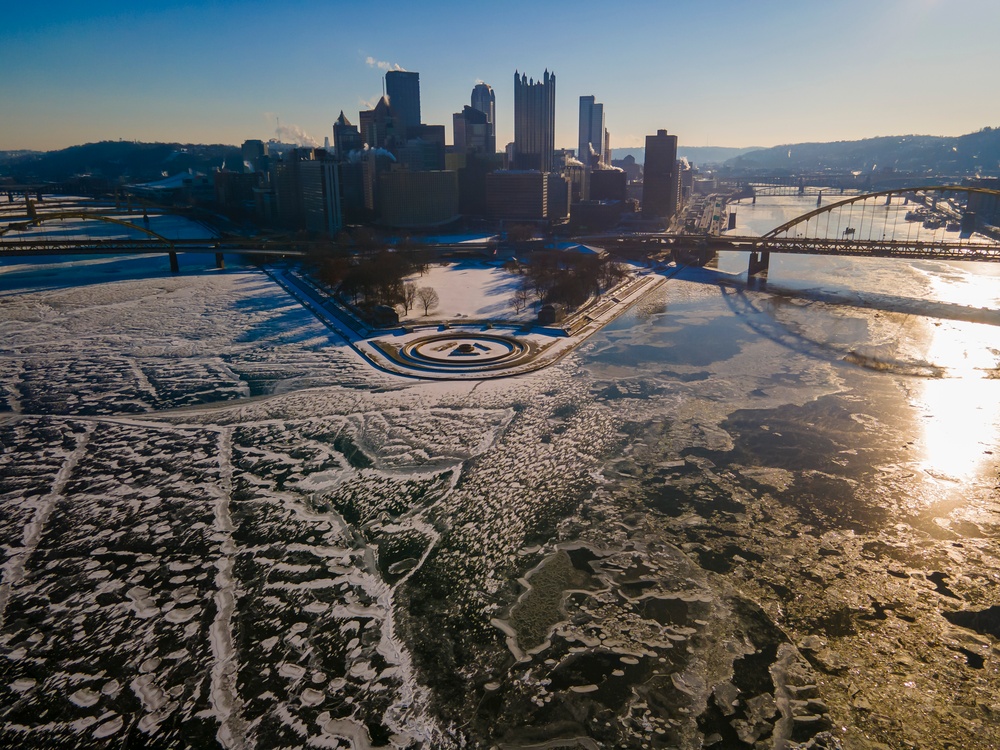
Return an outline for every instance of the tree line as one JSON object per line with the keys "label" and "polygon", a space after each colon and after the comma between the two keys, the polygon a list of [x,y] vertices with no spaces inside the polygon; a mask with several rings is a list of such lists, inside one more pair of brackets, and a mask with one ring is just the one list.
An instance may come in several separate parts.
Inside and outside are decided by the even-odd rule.
{"label": "tree line", "polygon": [[425,252],[418,246],[404,242],[391,251],[369,230],[359,229],[352,235],[340,234],[335,240],[329,252],[324,252],[310,259],[316,278],[356,306],[369,311],[377,306],[401,307],[408,313],[415,307],[422,308],[425,315],[438,304],[439,298],[434,289],[403,281],[407,276],[426,273],[428,264]]}
{"label": "tree line", "polygon": [[520,267],[522,279],[514,294],[513,305],[517,312],[525,309],[533,298],[542,303],[560,304],[571,309],[579,307],[592,297],[615,286],[627,277],[627,272],[621,262],[608,256],[590,255],[558,251],[539,251],[530,255],[530,263]]}

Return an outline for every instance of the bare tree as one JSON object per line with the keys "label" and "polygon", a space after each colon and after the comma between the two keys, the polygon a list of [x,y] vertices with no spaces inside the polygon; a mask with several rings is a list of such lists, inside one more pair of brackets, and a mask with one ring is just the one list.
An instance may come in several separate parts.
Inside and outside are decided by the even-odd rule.
{"label": "bare tree", "polygon": [[439,302],[439,295],[432,287],[422,287],[416,290],[416,296],[424,310],[424,315],[428,314],[431,308],[435,307]]}
{"label": "bare tree", "polygon": [[531,224],[516,224],[509,227],[507,231],[507,240],[512,243],[517,244],[525,243],[534,237],[535,229]]}
{"label": "bare tree", "polygon": [[414,305],[417,297],[417,288],[415,284],[411,283],[405,283],[403,287],[403,298],[402,303],[407,314],[408,314]]}
{"label": "bare tree", "polygon": [[516,313],[522,312],[528,305],[530,298],[531,292],[527,285],[522,283],[515,289],[512,301],[513,307]]}

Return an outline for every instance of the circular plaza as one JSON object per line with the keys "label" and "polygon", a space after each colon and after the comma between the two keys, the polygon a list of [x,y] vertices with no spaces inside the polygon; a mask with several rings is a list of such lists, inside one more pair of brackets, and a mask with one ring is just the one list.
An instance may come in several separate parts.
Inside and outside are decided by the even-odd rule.
{"label": "circular plaza", "polygon": [[441,370],[451,372],[474,372],[486,369],[505,369],[521,363],[530,353],[530,348],[526,343],[511,336],[477,332],[452,332],[423,336],[408,342],[399,349],[399,358],[417,369]]}

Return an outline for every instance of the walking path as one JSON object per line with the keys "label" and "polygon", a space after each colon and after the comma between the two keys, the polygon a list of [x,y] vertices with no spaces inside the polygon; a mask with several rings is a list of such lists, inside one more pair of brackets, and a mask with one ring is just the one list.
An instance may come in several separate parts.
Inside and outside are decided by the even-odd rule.
{"label": "walking path", "polygon": [[369,363],[382,370],[402,376],[447,380],[470,380],[513,376],[534,371],[555,363],[634,304],[666,281],[665,275],[644,270],[574,313],[556,326],[499,321],[462,321],[424,327],[412,326],[373,330],[346,307],[338,303],[304,275],[294,269],[273,267],[266,269],[269,276],[330,329],[338,334]]}

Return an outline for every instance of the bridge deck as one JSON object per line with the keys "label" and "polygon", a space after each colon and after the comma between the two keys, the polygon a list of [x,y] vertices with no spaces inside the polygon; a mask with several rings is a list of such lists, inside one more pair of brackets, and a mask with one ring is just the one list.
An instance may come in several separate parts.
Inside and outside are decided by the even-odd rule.
{"label": "bridge deck", "polygon": [[[611,250],[654,252],[668,250],[698,250],[716,252],[758,252],[920,260],[943,260],[1000,262],[1000,243],[987,239],[961,239],[933,242],[913,242],[893,240],[813,239],[777,237],[766,238],[758,237],[688,235],[646,235],[590,238]],[[59,240],[36,237],[17,239],[10,239],[0,238],[0,256],[74,255],[79,254],[193,252],[218,253],[255,253],[269,255],[301,256],[321,247],[324,243],[290,242],[241,238],[226,239],[216,238],[170,240],[168,245],[159,240],[125,238],[63,239]]]}

